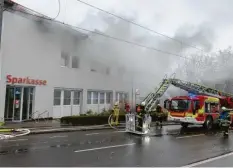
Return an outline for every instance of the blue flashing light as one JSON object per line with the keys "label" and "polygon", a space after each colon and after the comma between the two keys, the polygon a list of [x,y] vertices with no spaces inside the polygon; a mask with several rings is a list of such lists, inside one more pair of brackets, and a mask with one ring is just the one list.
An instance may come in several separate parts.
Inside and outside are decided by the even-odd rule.
{"label": "blue flashing light", "polygon": [[196,96],[196,94],[192,93],[188,93],[188,97],[193,98],[197,97]]}

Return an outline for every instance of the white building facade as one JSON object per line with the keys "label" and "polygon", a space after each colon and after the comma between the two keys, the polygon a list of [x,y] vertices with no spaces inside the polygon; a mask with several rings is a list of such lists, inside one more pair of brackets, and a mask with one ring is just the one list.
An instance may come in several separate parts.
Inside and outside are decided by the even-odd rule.
{"label": "white building facade", "polygon": [[104,70],[102,65],[101,70],[92,66],[91,60],[87,59],[85,55],[85,51],[80,52],[80,48],[82,47],[83,41],[88,40],[88,36],[71,29],[63,25],[25,14],[14,12],[5,11],[3,17],[2,40],[1,44],[0,63],[1,70],[0,75],[0,120],[17,121],[23,121],[29,119],[33,114],[35,118],[40,117],[48,117],[59,118],[63,116],[79,115],[90,110],[97,113],[101,113],[103,109],[109,109],[115,101],[131,101],[132,96],[132,83],[121,78],[122,74],[118,74],[114,67],[106,67]]}

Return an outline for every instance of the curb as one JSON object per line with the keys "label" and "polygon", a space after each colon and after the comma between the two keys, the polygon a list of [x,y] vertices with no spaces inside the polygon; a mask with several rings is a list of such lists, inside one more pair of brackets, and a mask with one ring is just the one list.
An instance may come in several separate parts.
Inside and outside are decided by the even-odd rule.
{"label": "curb", "polygon": [[[106,127],[100,127],[84,128],[56,128],[52,129],[38,130],[31,130],[30,135],[35,134],[39,134],[54,133],[70,132],[85,131],[97,130],[101,130],[114,129],[108,126]],[[165,124],[162,126],[174,125],[178,125],[180,124],[172,123],[170,124]],[[120,126],[116,129],[125,129],[125,126]]]}
{"label": "curb", "polygon": [[[98,128],[84,128],[70,129],[72,128],[68,129],[51,129],[45,130],[31,131],[29,135],[42,134],[51,133],[55,133],[70,132],[85,131],[98,130],[113,129],[110,127],[98,127],[100,128],[96,127]],[[117,127],[120,129],[124,129],[126,127]]]}

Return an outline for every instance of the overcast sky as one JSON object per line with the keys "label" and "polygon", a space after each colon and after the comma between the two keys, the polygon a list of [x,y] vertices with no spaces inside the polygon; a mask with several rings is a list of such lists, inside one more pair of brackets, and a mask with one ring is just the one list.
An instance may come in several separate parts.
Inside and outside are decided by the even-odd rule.
{"label": "overcast sky", "polygon": [[[194,28],[203,25],[210,27],[214,33],[213,51],[227,47],[233,43],[233,12],[232,8],[233,4],[233,0],[161,0],[82,0],[109,11],[111,11],[119,15],[130,16],[138,19],[135,21],[159,32],[173,37],[177,30],[184,25]],[[61,0],[61,11],[58,20],[62,21],[69,24],[76,25],[83,21],[88,11],[93,13],[94,15],[97,11],[75,0]],[[51,17],[56,17],[58,10],[58,0],[13,0],[16,2],[47,15]]]}

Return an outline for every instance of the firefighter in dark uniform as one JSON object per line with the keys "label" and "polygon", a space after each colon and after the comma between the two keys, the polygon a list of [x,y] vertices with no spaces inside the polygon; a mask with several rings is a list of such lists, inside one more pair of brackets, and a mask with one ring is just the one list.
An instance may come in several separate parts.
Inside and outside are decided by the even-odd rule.
{"label": "firefighter in dark uniform", "polygon": [[156,114],[155,112],[156,118],[156,125],[161,127],[162,129],[162,123],[163,117],[162,119],[163,112],[162,108],[159,103],[156,108]]}
{"label": "firefighter in dark uniform", "polygon": [[137,119],[137,126],[136,124],[137,131],[138,131],[142,132],[143,128],[142,130],[143,126],[143,122],[145,117],[146,112],[145,109],[145,102],[142,102],[140,106],[140,111],[137,112],[137,117],[136,115]]}
{"label": "firefighter in dark uniform", "polygon": [[220,128],[222,129],[224,136],[228,137],[229,130],[231,122],[231,117],[229,113],[229,110],[227,108],[223,107],[222,108],[219,119]]}

